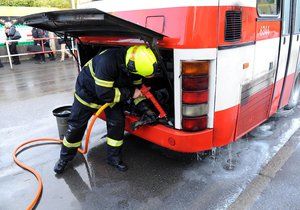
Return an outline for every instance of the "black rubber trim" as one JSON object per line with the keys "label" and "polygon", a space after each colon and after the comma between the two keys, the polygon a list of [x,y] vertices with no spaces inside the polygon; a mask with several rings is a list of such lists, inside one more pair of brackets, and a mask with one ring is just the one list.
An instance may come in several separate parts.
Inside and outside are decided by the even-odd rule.
{"label": "black rubber trim", "polygon": [[282,19],[282,18],[278,16],[273,16],[275,17],[259,17],[255,20],[258,22],[265,21],[281,21]]}
{"label": "black rubber trim", "polygon": [[117,17],[110,14],[94,8],[88,9],[81,9],[63,10],[46,12],[35,14],[28,15],[20,18],[20,21],[29,26],[43,29],[45,30],[54,32],[61,35],[61,36],[66,35],[71,36],[76,38],[86,36],[116,36],[139,38],[154,38],[158,40],[162,40],[165,35],[161,34],[149,29],[126,20]]}
{"label": "black rubber trim", "polygon": [[224,50],[237,48],[246,46],[255,45],[256,43],[256,41],[252,41],[252,42],[243,43],[235,44],[236,45],[221,46],[218,47],[218,50]]}

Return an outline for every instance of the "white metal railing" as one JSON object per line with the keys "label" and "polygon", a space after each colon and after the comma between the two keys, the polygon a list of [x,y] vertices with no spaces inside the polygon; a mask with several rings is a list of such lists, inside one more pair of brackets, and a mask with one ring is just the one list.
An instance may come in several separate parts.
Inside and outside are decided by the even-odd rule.
{"label": "white metal railing", "polygon": [[[43,43],[44,40],[49,40],[53,39],[55,40],[59,39],[58,37],[55,37],[51,38],[33,38],[25,41],[40,41],[41,51],[31,52],[21,53],[15,54],[11,54],[9,48],[9,44],[13,42],[17,42],[20,40],[6,40],[5,43],[6,47],[7,55],[0,55],[0,59],[3,58],[9,58],[10,68],[13,69],[12,61],[12,57],[21,56],[33,55],[40,54],[44,54],[64,51],[60,49],[58,50],[53,50],[52,51],[51,46],[50,47],[51,50],[45,50],[45,46]],[[69,39],[71,40],[71,49],[74,55],[75,53],[79,56],[76,57],[78,57],[80,56],[76,53],[78,52],[77,47],[75,47],[74,41],[73,39]],[[63,50],[67,50],[69,49],[65,49]],[[73,59],[74,60],[75,60],[74,56]],[[29,44],[28,46],[30,46]]]}

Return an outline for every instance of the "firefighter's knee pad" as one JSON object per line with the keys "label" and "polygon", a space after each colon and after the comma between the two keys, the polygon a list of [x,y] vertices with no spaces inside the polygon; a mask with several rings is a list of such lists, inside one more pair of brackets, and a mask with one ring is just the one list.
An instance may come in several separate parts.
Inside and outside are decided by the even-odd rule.
{"label": "firefighter's knee pad", "polygon": [[115,139],[122,140],[124,136],[125,120],[126,119],[111,120],[113,119],[107,119],[107,131],[108,137]]}
{"label": "firefighter's knee pad", "polygon": [[86,127],[86,125],[78,128],[74,127],[71,125],[69,125],[66,132],[65,137],[66,138],[68,142],[73,143],[81,141],[83,137]]}

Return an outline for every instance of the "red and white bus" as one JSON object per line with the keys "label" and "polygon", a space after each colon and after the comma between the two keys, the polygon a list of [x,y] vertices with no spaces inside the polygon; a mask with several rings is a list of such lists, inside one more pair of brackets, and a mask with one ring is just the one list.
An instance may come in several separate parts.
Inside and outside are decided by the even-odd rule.
{"label": "red and white bus", "polygon": [[[126,129],[131,133],[152,142],[175,151],[193,153],[228,145],[265,121],[279,109],[284,107],[291,108],[297,105],[300,89],[300,81],[299,77],[300,65],[299,53],[300,43],[300,0],[150,0],[102,0],[80,5],[81,9],[75,10],[51,12],[24,17],[25,23],[64,35],[75,37],[78,41],[79,51],[82,65],[103,49],[110,47],[132,45],[147,40],[159,48],[166,70],[167,79],[171,81],[172,98],[169,105],[168,114],[174,123],[174,127],[159,124],[154,126],[145,126],[135,131],[131,130],[129,125],[136,119],[128,113],[126,120]],[[162,79],[152,85],[167,86],[167,81]]]}

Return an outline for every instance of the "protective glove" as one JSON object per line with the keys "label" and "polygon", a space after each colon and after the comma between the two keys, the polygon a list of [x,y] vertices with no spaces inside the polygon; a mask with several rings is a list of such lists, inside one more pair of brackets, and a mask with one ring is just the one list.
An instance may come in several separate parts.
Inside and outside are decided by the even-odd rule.
{"label": "protective glove", "polygon": [[155,122],[156,122],[157,118],[157,117],[156,113],[149,109],[149,110],[144,113],[139,121],[145,122],[147,124],[151,124]]}
{"label": "protective glove", "polygon": [[154,95],[157,100],[161,105],[166,104],[169,102],[169,94],[167,90],[168,89],[161,89],[156,91],[155,90]]}
{"label": "protective glove", "polygon": [[140,102],[136,105],[135,106],[136,111],[137,109],[138,114],[142,115],[141,116],[146,113],[146,112],[150,110],[151,111],[149,103],[149,101],[145,99],[146,100],[144,100]]}
{"label": "protective glove", "polygon": [[158,117],[157,117],[156,113],[150,110],[149,110],[143,114],[139,121],[135,122],[131,124],[131,128],[134,132],[138,127],[145,125],[148,125],[153,124],[157,121]]}

